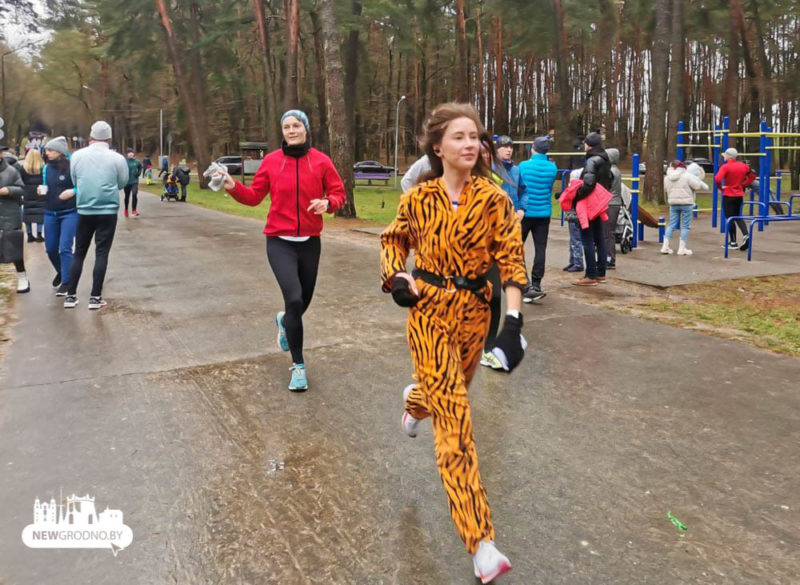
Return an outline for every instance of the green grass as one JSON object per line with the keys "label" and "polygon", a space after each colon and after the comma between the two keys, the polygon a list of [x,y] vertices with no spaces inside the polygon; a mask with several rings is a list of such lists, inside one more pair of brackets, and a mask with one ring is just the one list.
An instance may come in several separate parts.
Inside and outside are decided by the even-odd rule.
{"label": "green grass", "polygon": [[[247,206],[239,203],[223,191],[216,192],[209,189],[200,189],[192,176],[192,183],[189,184],[187,190],[187,197],[188,201],[197,205],[211,209],[235,215],[260,219],[265,219],[269,208],[269,200],[265,199],[262,203],[254,207]],[[148,186],[142,184],[139,189],[155,194],[160,195],[162,191],[160,184],[156,184]]]}
{"label": "green grass", "polygon": [[670,288],[670,298],[676,300],[652,299],[646,300],[641,305],[654,311],[656,316],[678,321],[685,326],[709,328],[740,337],[758,346],[780,353],[800,357],[800,315],[796,309],[800,304],[800,274],[720,281]]}
{"label": "green grass", "polygon": [[[356,211],[358,219],[380,225],[388,225],[394,217],[402,190],[387,186],[365,186],[358,184],[355,190]],[[256,207],[242,205],[223,192],[216,192],[209,190],[200,190],[194,175],[188,189],[188,200],[193,204],[223,212],[246,217],[265,219],[269,208],[269,197]],[[640,200],[641,206],[656,217],[669,217],[669,206]],[[710,209],[712,205],[712,194],[700,193],[696,199],[700,209]],[[160,195],[161,191],[160,183],[149,186],[141,185],[141,189]],[[561,212],[554,198],[552,218],[560,218]],[[555,184],[560,190],[560,180]],[[323,218],[330,219],[327,213]]]}
{"label": "green grass", "polygon": [[[387,225],[394,218],[401,192],[390,187],[362,186],[358,185],[355,191],[355,198],[357,215],[359,219],[383,225]],[[235,215],[260,219],[266,219],[270,204],[268,197],[257,206],[253,207],[241,204],[223,191],[215,192],[209,189],[202,190],[194,181],[187,187],[187,200],[191,203],[211,209]],[[141,185],[140,189],[159,195],[161,191],[160,185]],[[325,214],[324,219],[330,219],[331,215]]]}

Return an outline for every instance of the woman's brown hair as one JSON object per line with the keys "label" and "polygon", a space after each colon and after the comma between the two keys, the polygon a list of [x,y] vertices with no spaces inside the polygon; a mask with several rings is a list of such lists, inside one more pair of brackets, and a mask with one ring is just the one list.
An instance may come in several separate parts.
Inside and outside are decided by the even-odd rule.
{"label": "woman's brown hair", "polygon": [[[480,120],[478,112],[472,104],[449,102],[435,107],[423,125],[423,134],[420,140],[420,147],[428,157],[431,167],[430,171],[421,175],[418,182],[423,182],[443,175],[443,166],[441,158],[434,153],[434,145],[440,144],[450,122],[461,117],[470,119],[475,123],[481,143],[489,152],[493,161],[496,157],[494,144]],[[492,168],[487,166],[480,154],[472,171],[472,174],[491,178]]]}

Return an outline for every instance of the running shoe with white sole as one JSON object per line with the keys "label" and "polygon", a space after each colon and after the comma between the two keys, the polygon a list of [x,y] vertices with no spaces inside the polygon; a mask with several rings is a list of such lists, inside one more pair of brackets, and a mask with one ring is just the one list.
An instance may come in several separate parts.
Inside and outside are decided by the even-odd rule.
{"label": "running shoe with white sole", "polygon": [[76,296],[74,295],[67,295],[64,302],[64,308],[73,308],[77,306],[79,302]]}
{"label": "running shoe with white sole", "polygon": [[534,286],[530,286],[523,295],[523,302],[527,303],[531,303],[543,299],[546,295],[546,293],[542,291],[540,287]]}
{"label": "running shoe with white sole", "polygon": [[[413,417],[406,411],[405,411],[402,418],[402,426],[403,430],[409,437],[414,438],[417,436],[417,426],[421,421]],[[415,386],[415,384],[410,384],[403,390],[403,399],[405,405],[411,392]]]}
{"label": "running shoe with white sole", "polygon": [[88,309],[93,310],[97,310],[107,305],[106,301],[101,297],[97,296],[93,296],[89,298]]}
{"label": "running shoe with white sole", "polygon": [[484,540],[479,543],[478,549],[473,556],[474,575],[480,579],[483,584],[490,583],[496,578],[512,569],[509,559],[498,550],[493,542]]}
{"label": "running shoe with white sole", "polygon": [[283,324],[283,320],[285,315],[285,311],[281,311],[276,314],[275,320],[278,330],[277,342],[279,347],[282,351],[289,351],[289,346],[285,328]]}
{"label": "running shoe with white sole", "polygon": [[303,392],[308,389],[308,385],[305,364],[295,364],[291,367],[292,374],[288,389],[294,392]]}
{"label": "running shoe with white sole", "polygon": [[59,286],[56,290],[55,295],[58,297],[62,297],[67,296],[68,292],[68,288],[67,285],[62,283]]}
{"label": "running shoe with white sole", "polygon": [[496,370],[502,370],[503,368],[502,364],[494,354],[490,351],[491,352],[484,352],[481,357],[480,364],[482,366],[489,367]]}

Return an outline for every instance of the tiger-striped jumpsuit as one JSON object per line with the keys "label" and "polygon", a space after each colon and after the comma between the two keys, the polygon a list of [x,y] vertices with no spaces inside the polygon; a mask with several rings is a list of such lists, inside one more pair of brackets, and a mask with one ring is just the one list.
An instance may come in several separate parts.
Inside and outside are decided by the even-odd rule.
{"label": "tiger-striped jumpsuit", "polygon": [[[437,465],[449,502],[449,510],[455,526],[469,553],[474,554],[481,540],[494,540],[494,531],[485,490],[479,475],[467,389],[479,363],[489,322],[490,283],[480,294],[462,289],[445,290],[416,279],[421,299],[409,311],[407,334],[417,381],[405,405],[407,412],[416,419],[432,417]],[[528,282],[523,257],[520,225],[508,196],[489,179],[474,176],[461,193],[455,211],[440,177],[410,189],[401,197],[396,218],[382,234],[381,274],[384,291],[389,292],[394,274],[406,270],[406,262],[410,249],[415,249],[415,267],[442,276],[462,276],[473,279],[485,275],[493,260],[498,265],[504,287],[509,285],[524,289]]]}

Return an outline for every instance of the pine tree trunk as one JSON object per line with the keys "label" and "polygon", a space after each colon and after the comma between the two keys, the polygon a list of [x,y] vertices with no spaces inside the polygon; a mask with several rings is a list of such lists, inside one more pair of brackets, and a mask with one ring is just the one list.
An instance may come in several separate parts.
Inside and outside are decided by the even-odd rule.
{"label": "pine tree trunk", "polygon": [[[356,128],[355,117],[356,119],[356,101],[357,91],[359,48],[359,30],[355,26],[350,29],[345,46],[345,54],[344,69],[345,81],[344,88],[345,110],[346,118],[350,132],[355,136]],[[352,0],[351,5],[351,13],[360,23],[362,10],[362,3],[356,0]],[[354,144],[354,148],[358,145]]]}
{"label": "pine tree trunk", "polygon": [[[673,12],[672,17],[671,45],[672,59],[670,64],[668,118],[669,122],[667,137],[667,143],[671,149],[680,142],[684,142],[685,135],[681,136],[677,135],[678,122],[684,119],[685,115],[684,105],[685,101],[685,80],[684,76],[685,64],[685,22],[683,0],[673,0],[672,8]],[[694,156],[692,152],[687,152],[689,156]]]}
{"label": "pine tree trunk", "polygon": [[465,102],[469,100],[469,93],[466,61],[467,61],[466,23],[465,12],[465,0],[456,0],[456,36],[455,59],[454,84],[455,92],[455,101],[460,102]]}
{"label": "pine tree trunk", "polygon": [[646,155],[647,172],[644,187],[645,200],[652,201],[664,202],[663,184],[663,162],[666,152],[666,130],[665,126],[666,110],[666,95],[667,79],[669,68],[669,50],[672,0],[658,0],[656,7],[656,24],[652,48],[652,71],[649,120]]}
{"label": "pine tree trunk", "polygon": [[494,114],[493,128],[498,132],[508,132],[508,126],[506,113],[508,103],[503,99],[504,79],[504,75],[503,64],[504,60],[503,39],[503,28],[500,16],[494,16],[493,20],[495,36],[495,91]]}
{"label": "pine tree trunk", "polygon": [[570,123],[572,95],[569,80],[568,66],[567,43],[564,20],[564,12],[561,0],[553,0],[556,43],[557,86],[558,86],[556,109],[556,150],[563,152],[571,147],[570,140],[573,132]]}
{"label": "pine tree trunk", "polygon": [[[739,81],[740,43],[739,32],[740,28],[738,14],[734,6],[731,4],[729,12],[730,19],[729,42],[728,60],[724,87],[723,116],[728,116],[730,119],[730,124],[732,128],[739,128]],[[732,147],[736,147],[736,137],[731,137],[728,144]]]}
{"label": "pine tree trunk", "polygon": [[310,18],[312,22],[315,54],[315,86],[318,103],[317,101],[319,112],[319,123],[314,126],[319,128],[319,148],[326,152],[330,150],[330,140],[328,132],[328,128],[326,88],[324,69],[324,53],[322,31],[318,13],[316,9],[310,11]]}
{"label": "pine tree trunk", "polygon": [[284,109],[287,110],[299,107],[298,90],[298,47],[299,39],[300,7],[299,0],[284,0],[285,11],[286,15],[286,28],[287,52],[286,61],[286,81],[284,100]]}
{"label": "pine tree trunk", "polygon": [[202,176],[202,172],[210,163],[210,151],[207,134],[208,129],[205,123],[201,124],[196,105],[192,97],[190,83],[184,70],[182,62],[177,49],[178,44],[173,32],[171,20],[165,0],[155,0],[155,5],[160,17],[162,26],[164,30],[166,42],[178,89],[179,96],[187,113],[188,131],[197,163],[197,167],[201,174],[201,187],[206,189],[207,181]]}
{"label": "pine tree trunk", "polygon": [[325,57],[325,67],[327,74],[327,103],[331,149],[330,155],[344,182],[346,193],[346,202],[337,215],[352,218],[356,217],[356,212],[353,193],[353,154],[351,129],[347,123],[343,68],[340,53],[340,40],[336,21],[334,0],[319,0],[318,5],[320,20],[322,25]]}
{"label": "pine tree trunk", "polygon": [[273,91],[274,79],[270,61],[270,48],[262,0],[253,0],[254,11],[261,50],[260,60],[264,86],[264,112],[266,132],[266,138],[270,148],[277,148],[281,141],[280,134],[278,130],[278,114],[276,110]]}

